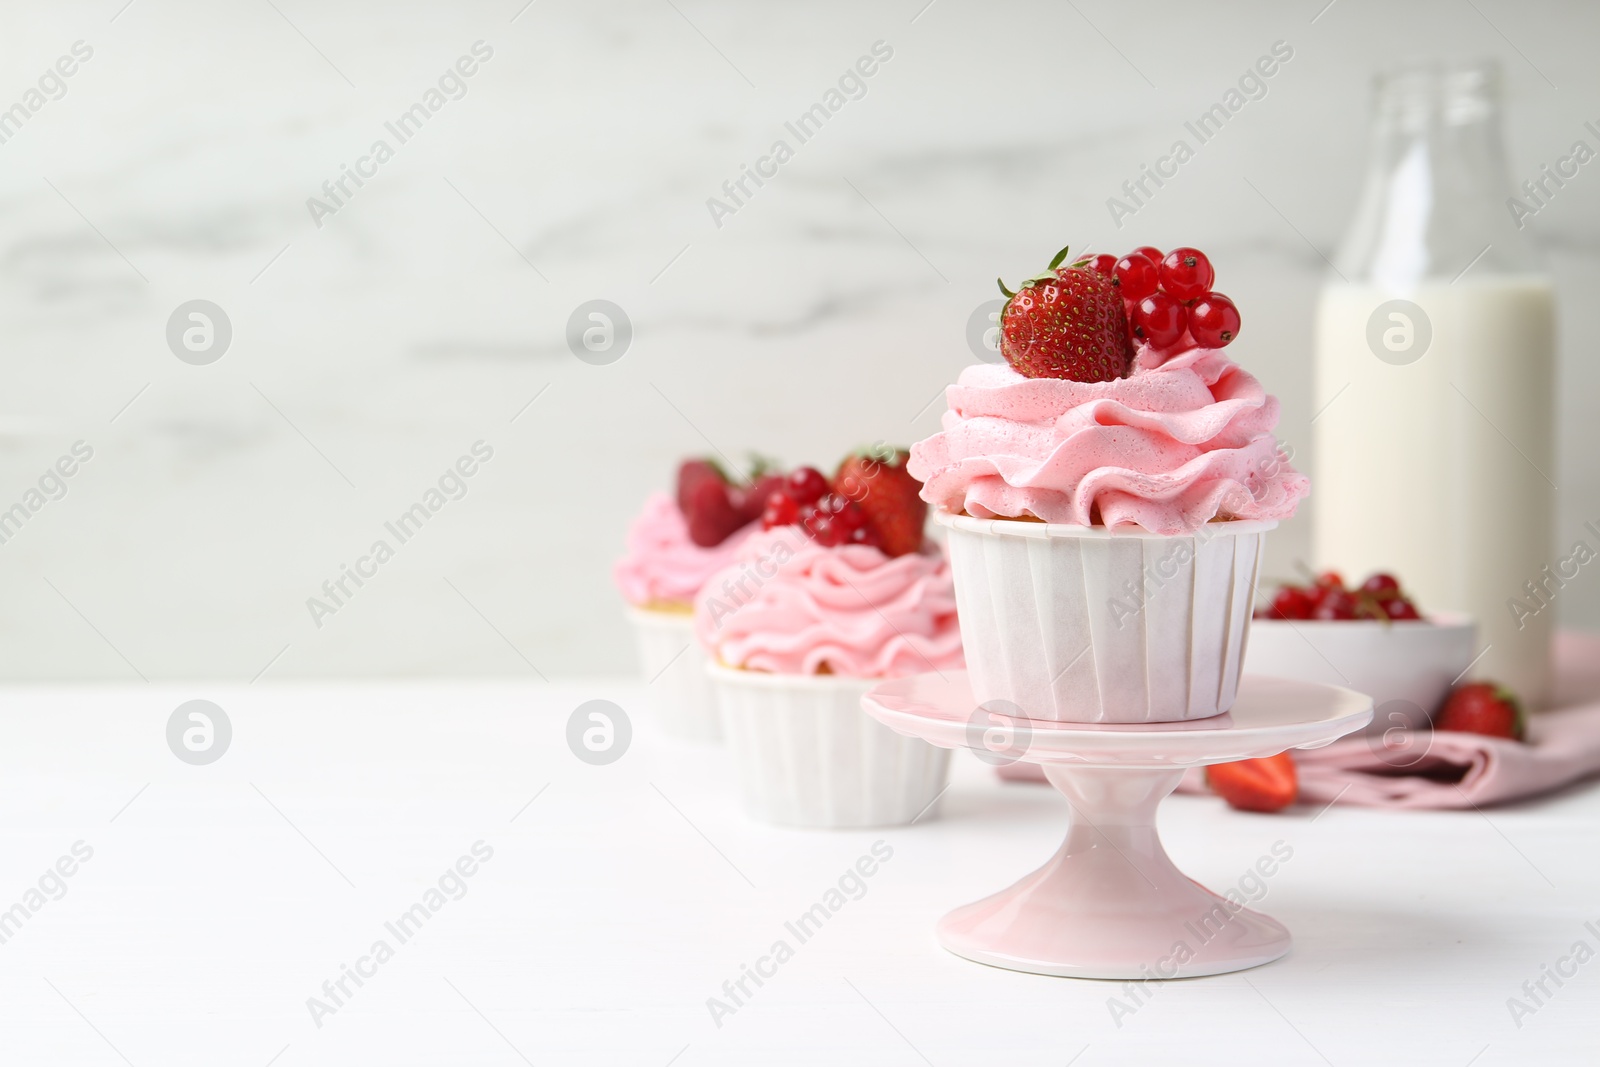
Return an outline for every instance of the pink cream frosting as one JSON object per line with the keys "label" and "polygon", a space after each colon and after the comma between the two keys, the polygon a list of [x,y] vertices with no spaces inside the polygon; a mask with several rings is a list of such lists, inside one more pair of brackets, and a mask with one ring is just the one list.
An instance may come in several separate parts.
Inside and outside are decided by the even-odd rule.
{"label": "pink cream frosting", "polygon": [[831,673],[859,678],[894,678],[935,670],[958,670],[964,665],[950,568],[941,548],[929,542],[922,551],[891,558],[871,546],[822,547],[809,539],[798,527],[783,527],[754,534],[741,546],[736,564],[709,580],[695,603],[695,629],[701,643],[718,661],[733,667],[787,674]]}
{"label": "pink cream frosting", "polygon": [[1147,349],[1129,378],[1097,383],[1025,377],[1006,364],[969,366],[948,390],[941,431],[912,447],[909,471],[925,483],[922,496],[937,508],[984,518],[1034,518],[1057,524],[1118,526],[1132,524],[1162,535],[1190,534],[1212,519],[1285,519],[1309,491],[1309,480],[1290,466],[1273,435],[1280,404],[1249,374],[1216,349],[1193,348],[1152,367]]}
{"label": "pink cream frosting", "polygon": [[613,579],[626,600],[635,607],[688,607],[707,579],[732,564],[741,544],[758,526],[753,523],[714,547],[701,547],[690,540],[686,520],[672,497],[659,491],[648,496],[643,509],[629,527],[625,555],[613,566]]}

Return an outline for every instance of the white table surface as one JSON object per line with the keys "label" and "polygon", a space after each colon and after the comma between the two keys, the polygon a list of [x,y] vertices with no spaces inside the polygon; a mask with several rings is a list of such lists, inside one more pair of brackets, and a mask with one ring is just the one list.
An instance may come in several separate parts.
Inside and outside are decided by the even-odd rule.
{"label": "white table surface", "polygon": [[[1005,784],[964,752],[938,818],[907,828],[859,832],[788,832],[751,823],[739,810],[725,751],[671,743],[653,730],[642,685],[600,680],[593,683],[38,688],[5,691],[0,909],[9,908],[80,839],[94,853],[0,948],[0,1063],[65,1065],[642,1064],[1098,1065],[1115,1063],[1442,1064],[1594,1063],[1600,964],[1586,964],[1518,1027],[1506,1002],[1581,939],[1600,948],[1600,848],[1600,791],[1590,788],[1486,814],[1299,810],[1273,817],[1235,813],[1211,797],[1172,797],[1161,810],[1166,847],[1183,869],[1215,890],[1230,887],[1279,840],[1293,849],[1258,906],[1290,926],[1297,942],[1288,958],[1250,972],[1157,985],[1141,1008],[1113,1017],[1122,984],[1031,976],[973,965],[938,948],[932,925],[944,911],[1001,887],[1044,861],[1064,832],[1064,802],[1047,787]],[[393,920],[481,839],[494,857],[318,1029],[305,1002],[371,946]],[[777,939],[880,839],[894,856],[738,1010],[717,1027],[705,1003]],[[597,696],[629,708],[636,730],[630,751],[609,767],[581,764],[564,743],[566,716]],[[210,698],[230,713],[235,738],[218,763],[182,764],[165,746],[165,721],[181,701]]]}

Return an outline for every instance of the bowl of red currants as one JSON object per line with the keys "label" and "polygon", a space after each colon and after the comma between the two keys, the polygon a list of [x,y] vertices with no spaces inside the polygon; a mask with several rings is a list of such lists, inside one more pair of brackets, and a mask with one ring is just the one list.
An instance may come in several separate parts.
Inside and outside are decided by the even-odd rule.
{"label": "bowl of red currants", "polygon": [[1303,584],[1281,583],[1271,591],[1269,602],[1255,610],[1243,668],[1247,672],[1343,686],[1373,697],[1375,714],[1366,733],[1427,729],[1454,682],[1471,666],[1476,653],[1476,623],[1462,615],[1423,612],[1395,576],[1378,572],[1356,586],[1348,586],[1337,572],[1326,571]]}

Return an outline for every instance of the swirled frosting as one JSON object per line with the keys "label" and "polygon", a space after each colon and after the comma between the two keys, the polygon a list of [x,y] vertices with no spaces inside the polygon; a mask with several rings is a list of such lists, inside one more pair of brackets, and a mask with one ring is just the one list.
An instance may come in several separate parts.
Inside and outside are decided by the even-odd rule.
{"label": "swirled frosting", "polygon": [[910,472],[925,483],[922,497],[938,508],[985,518],[1035,518],[1050,523],[1115,526],[1133,524],[1160,535],[1191,533],[1212,519],[1284,519],[1309,491],[1309,480],[1290,466],[1273,435],[1280,404],[1249,374],[1216,349],[1192,348],[1156,365],[1147,349],[1129,378],[1097,383],[1025,377],[1006,365],[969,366],[948,390],[942,431],[911,447]]}
{"label": "swirled frosting", "polygon": [[708,581],[695,603],[695,629],[701,643],[717,660],[732,667],[786,674],[830,673],[862,678],[894,678],[933,670],[960,669],[964,664],[950,567],[939,546],[930,543],[921,551],[890,559],[873,546],[821,547],[796,527],[782,527],[752,535],[740,548],[734,565]]}
{"label": "swirled frosting", "polygon": [[613,566],[613,579],[624,597],[631,605],[666,610],[686,610],[707,579],[730,564],[744,539],[757,527],[753,525],[737,532],[716,547],[701,547],[690,540],[686,520],[675,502],[665,493],[657,492],[648,496],[643,509],[628,529],[625,555]]}

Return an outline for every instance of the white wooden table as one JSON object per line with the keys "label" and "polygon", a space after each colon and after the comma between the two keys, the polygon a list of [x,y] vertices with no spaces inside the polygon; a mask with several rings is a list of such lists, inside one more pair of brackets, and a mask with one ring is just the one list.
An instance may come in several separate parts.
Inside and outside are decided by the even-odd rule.
{"label": "white wooden table", "polygon": [[[738,809],[725,752],[673,744],[653,731],[642,686],[604,681],[550,685],[342,684],[245,688],[160,686],[5,691],[0,910],[0,1063],[12,1065],[576,1064],[996,1064],[1504,1064],[1593,1062],[1600,964],[1582,964],[1536,1006],[1523,990],[1583,941],[1600,950],[1600,791],[1586,788],[1511,809],[1482,813],[1395,814],[1339,809],[1262,816],[1234,813],[1212,798],[1174,796],[1161,809],[1167,847],[1182,868],[1216,890],[1237,886],[1294,931],[1296,947],[1283,961],[1239,974],[1148,987],[1032,976],[978,966],[938,949],[932,924],[945,911],[1012,882],[1060,844],[1065,811],[1050,788],[1005,784],[963,752],[938,819],[884,832],[785,832],[750,823]],[[580,763],[564,741],[568,714],[594,697],[614,700],[633,715],[632,747],[608,766]],[[212,765],[185,765],[166,747],[166,721],[181,702],[215,700],[233,724],[231,747]],[[786,926],[820,902],[828,913],[803,942]],[[1246,873],[1275,848],[1293,855],[1257,884]],[[769,975],[734,1002],[726,990],[758,964]],[[877,850],[871,877],[839,880]],[[1508,997],[1536,1007],[1514,1020]],[[418,903],[427,915],[398,923]]]}

